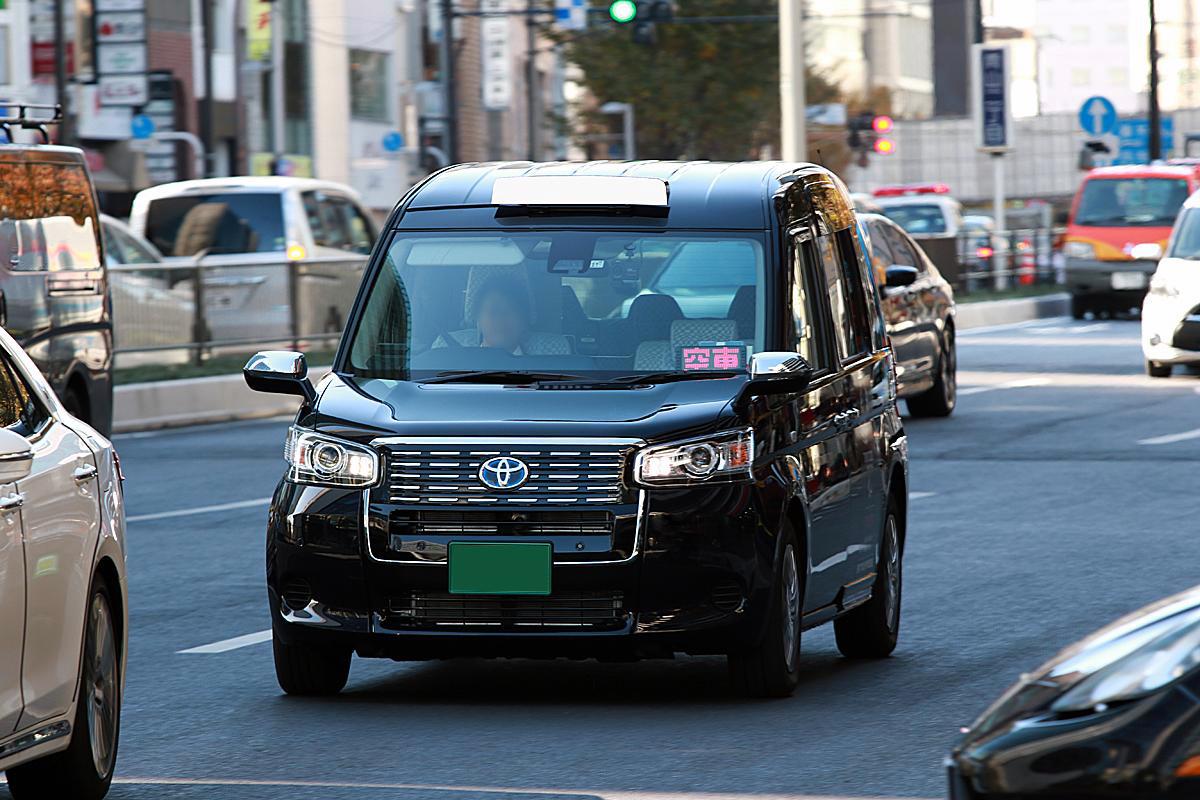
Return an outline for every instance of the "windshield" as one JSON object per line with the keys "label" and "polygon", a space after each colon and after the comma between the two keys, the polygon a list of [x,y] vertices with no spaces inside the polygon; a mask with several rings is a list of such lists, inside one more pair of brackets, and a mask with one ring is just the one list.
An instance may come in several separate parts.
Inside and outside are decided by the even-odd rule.
{"label": "windshield", "polygon": [[214,255],[265,252],[283,252],[286,248],[282,210],[282,195],[274,193],[230,192],[222,194],[192,194],[156,199],[149,204],[146,221],[145,237],[162,253],[173,256],[191,256],[204,251]]}
{"label": "windshield", "polygon": [[1178,212],[1188,197],[1188,184],[1186,180],[1170,178],[1108,178],[1089,180],[1084,184],[1074,224],[1080,226],[1105,227],[1163,227],[1172,225]]}
{"label": "windshield", "polygon": [[405,234],[394,238],[352,337],[348,368],[362,377],[421,380],[456,372],[493,370],[567,374],[597,380],[633,374],[719,370],[744,371],[751,353],[762,349],[764,252],[760,234],[548,231],[544,232],[455,232],[451,234]]}
{"label": "windshield", "polygon": [[1184,210],[1177,223],[1171,241],[1168,257],[1193,260],[1200,260],[1200,214],[1196,208]]}
{"label": "windshield", "polygon": [[942,208],[935,204],[925,204],[884,207],[884,214],[897,223],[909,233],[914,235],[947,233],[947,227],[946,218]]}

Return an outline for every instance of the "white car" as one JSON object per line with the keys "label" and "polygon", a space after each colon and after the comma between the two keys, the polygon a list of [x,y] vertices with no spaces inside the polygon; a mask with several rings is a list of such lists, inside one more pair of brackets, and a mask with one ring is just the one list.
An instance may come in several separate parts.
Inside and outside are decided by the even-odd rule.
{"label": "white car", "polygon": [[961,203],[949,195],[949,187],[941,183],[929,184],[910,184],[880,187],[873,192],[875,202],[882,208],[882,212],[898,224],[912,236],[922,238],[944,237],[955,238],[963,228],[963,216]]}
{"label": "white car", "polygon": [[1165,378],[1170,376],[1175,365],[1200,364],[1200,193],[1195,193],[1185,204],[1175,223],[1165,256],[1160,261],[1151,279],[1149,289],[1144,301],[1141,318],[1143,350],[1147,372],[1151,377]]}
{"label": "white car", "polygon": [[38,798],[98,800],[107,793],[116,760],[124,682],[128,620],[126,594],[124,508],[119,462],[110,443],[87,425],[68,415],[33,364],[11,337],[0,328],[0,765],[14,800]]}

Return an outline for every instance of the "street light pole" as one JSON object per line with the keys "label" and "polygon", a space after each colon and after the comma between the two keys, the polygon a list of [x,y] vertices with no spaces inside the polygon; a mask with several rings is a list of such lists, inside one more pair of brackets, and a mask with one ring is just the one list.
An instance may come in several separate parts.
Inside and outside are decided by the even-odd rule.
{"label": "street light pole", "polygon": [[781,139],[782,159],[786,161],[801,161],[806,159],[807,153],[806,131],[805,66],[803,31],[803,0],[779,0],[779,47],[780,83]]}
{"label": "street light pole", "polygon": [[67,54],[65,38],[65,0],[55,0],[54,7],[55,65],[55,78],[56,102],[61,106],[62,116],[58,133],[59,143],[70,143],[72,138],[70,110],[66,87],[67,81]]}
{"label": "street light pole", "polygon": [[1157,36],[1157,25],[1154,0],[1149,0],[1149,73],[1148,116],[1149,130],[1148,134],[1149,156],[1152,161],[1162,158],[1161,117],[1161,112],[1159,104],[1159,82]]}
{"label": "street light pole", "polygon": [[284,94],[285,90],[284,59],[285,38],[283,6],[283,0],[277,0],[272,4],[271,19],[271,116],[273,161],[271,173],[279,175],[286,147],[285,126],[285,107]]}
{"label": "street light pole", "polygon": [[440,0],[442,32],[440,52],[440,67],[444,107],[443,112],[444,142],[447,157],[452,164],[458,162],[458,140],[454,55],[453,48],[453,29],[455,17],[452,0]]}

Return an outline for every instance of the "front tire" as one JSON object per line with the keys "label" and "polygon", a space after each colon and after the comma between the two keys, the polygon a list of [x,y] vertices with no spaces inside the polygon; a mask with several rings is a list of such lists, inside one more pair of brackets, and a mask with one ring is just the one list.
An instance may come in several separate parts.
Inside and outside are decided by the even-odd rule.
{"label": "front tire", "polygon": [[101,583],[94,587],[89,610],[79,694],[70,742],[67,749],[7,770],[8,788],[14,800],[45,798],[71,798],[75,800],[101,800],[107,793],[113,777],[120,732],[121,666],[118,640],[107,587]]}
{"label": "front tire", "polygon": [[909,414],[914,417],[948,417],[954,412],[957,400],[957,359],[954,328],[948,324],[943,334],[938,363],[938,374],[933,386],[921,394],[908,398],[906,402]]}
{"label": "front tire", "polygon": [[336,694],[342,690],[347,683],[352,653],[348,648],[322,647],[298,643],[286,643],[281,640],[277,631],[273,631],[272,641],[276,676],[280,687],[286,694],[298,696],[328,696]]}
{"label": "front tire", "polygon": [[783,552],[772,589],[766,631],[762,641],[757,645],[728,655],[729,675],[735,690],[748,697],[765,698],[780,698],[792,696],[799,682],[798,664],[799,660],[804,585],[795,534],[790,524],[785,522]]}
{"label": "front tire", "polygon": [[1090,310],[1089,305],[1088,298],[1081,295],[1072,295],[1070,303],[1071,305],[1071,315],[1074,320],[1084,320],[1088,311]]}
{"label": "front tire", "polygon": [[1158,378],[1167,378],[1171,377],[1173,370],[1173,364],[1165,363],[1148,360],[1146,362],[1146,372],[1149,377]]}
{"label": "front tire", "polygon": [[896,501],[892,500],[888,505],[880,551],[880,561],[871,599],[865,604],[834,621],[837,647],[846,658],[861,659],[876,659],[888,657],[897,646],[901,614],[902,584],[902,548],[900,542],[900,524]]}

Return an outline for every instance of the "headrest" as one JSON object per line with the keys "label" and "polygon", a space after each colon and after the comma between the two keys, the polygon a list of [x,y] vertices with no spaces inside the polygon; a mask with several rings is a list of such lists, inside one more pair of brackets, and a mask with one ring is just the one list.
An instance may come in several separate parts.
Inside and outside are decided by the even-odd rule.
{"label": "headrest", "polygon": [[677,352],[680,347],[711,341],[716,342],[732,341],[737,339],[737,328],[735,320],[723,319],[685,319],[673,321],[671,328],[671,342],[672,352]]}

